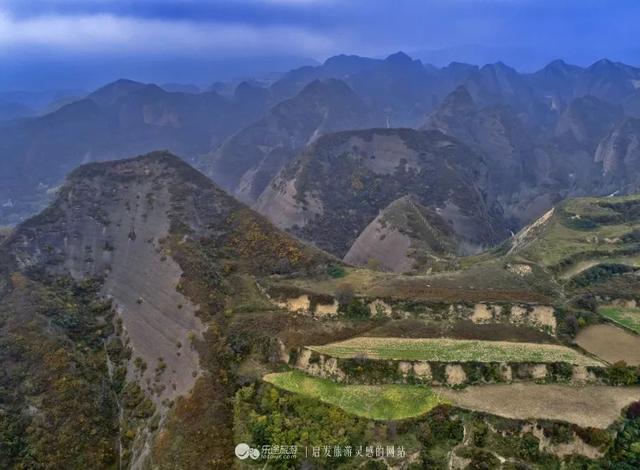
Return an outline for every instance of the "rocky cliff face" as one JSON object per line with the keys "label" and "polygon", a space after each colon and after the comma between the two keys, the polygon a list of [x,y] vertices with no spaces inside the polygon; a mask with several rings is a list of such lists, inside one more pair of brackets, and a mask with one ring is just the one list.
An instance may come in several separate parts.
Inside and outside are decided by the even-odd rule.
{"label": "rocky cliff face", "polygon": [[628,118],[608,134],[600,143],[595,154],[595,162],[601,166],[601,171],[605,182],[611,190],[626,193],[632,193],[640,190],[640,180],[639,176],[640,166],[640,119]]}
{"label": "rocky cliff face", "polygon": [[579,143],[589,145],[592,149],[623,117],[623,111],[621,107],[601,100],[593,96],[588,95],[586,96],[577,98],[571,101],[563,112],[559,117],[556,127],[556,135],[560,136],[568,134]]}

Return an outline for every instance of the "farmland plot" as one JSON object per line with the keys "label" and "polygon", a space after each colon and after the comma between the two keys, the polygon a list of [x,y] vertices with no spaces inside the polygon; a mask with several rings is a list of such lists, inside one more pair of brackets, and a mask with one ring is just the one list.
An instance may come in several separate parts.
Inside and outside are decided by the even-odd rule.
{"label": "farmland plot", "polygon": [[488,341],[439,338],[392,338],[361,337],[322,346],[311,346],[307,348],[320,353],[339,358],[355,358],[359,357],[373,359],[420,361],[451,362],[527,362],[543,363],[564,362],[571,364],[586,366],[601,366],[601,363],[565,346],[551,344],[523,343],[500,341]]}
{"label": "farmland plot", "polygon": [[436,389],[438,394],[452,402],[455,406],[514,419],[528,419],[532,418],[560,420],[586,427],[606,428],[619,418],[622,409],[640,397],[640,387],[619,387],[598,385],[571,386],[573,385],[519,383],[517,384],[503,384],[470,386],[463,390],[455,390],[443,387]]}
{"label": "farmland plot", "polygon": [[639,334],[640,334],[640,308],[623,307],[611,305],[607,305],[598,309],[598,313],[611,320]]}
{"label": "farmland plot", "polygon": [[287,391],[304,395],[341,408],[345,411],[363,417],[376,420],[393,420],[404,419],[424,414],[440,404],[447,402],[427,387],[406,385],[377,385],[373,386],[359,385],[340,385],[329,380],[312,377],[298,371],[267,374],[263,380]]}
{"label": "farmland plot", "polygon": [[576,338],[576,343],[585,350],[601,358],[610,363],[614,363],[623,360],[629,365],[640,365],[640,336],[636,335],[616,326],[608,324],[603,324],[599,325],[592,325],[580,330]]}

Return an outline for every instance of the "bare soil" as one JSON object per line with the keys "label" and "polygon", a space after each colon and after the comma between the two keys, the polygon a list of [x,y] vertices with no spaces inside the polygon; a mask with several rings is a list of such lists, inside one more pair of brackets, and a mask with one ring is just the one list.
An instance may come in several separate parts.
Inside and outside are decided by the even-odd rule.
{"label": "bare soil", "polygon": [[604,429],[613,423],[620,415],[622,409],[640,398],[640,387],[618,387],[595,385],[577,386],[550,384],[514,383],[514,384],[482,385],[468,387],[463,390],[455,390],[448,388],[433,388],[441,397],[451,400],[454,405],[464,408],[514,419],[525,419],[534,418],[566,421],[584,427],[594,427]]}
{"label": "bare soil", "polygon": [[579,333],[576,338],[576,343],[585,350],[611,363],[623,360],[629,365],[640,365],[640,336],[628,332],[621,328],[608,324],[602,324],[600,325],[593,325],[583,329]]}
{"label": "bare soil", "polygon": [[458,339],[467,339],[541,343],[557,343],[556,339],[541,331],[530,327],[505,323],[476,324],[471,321],[462,320],[453,323],[435,322],[427,322],[416,319],[405,319],[389,322],[366,333],[365,336],[412,338],[429,338],[446,337]]}

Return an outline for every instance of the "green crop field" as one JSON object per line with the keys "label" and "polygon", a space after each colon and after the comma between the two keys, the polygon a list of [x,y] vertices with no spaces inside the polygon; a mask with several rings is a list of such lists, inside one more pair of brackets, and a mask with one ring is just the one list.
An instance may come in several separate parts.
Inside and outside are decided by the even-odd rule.
{"label": "green crop field", "polygon": [[625,327],[626,327],[635,332],[640,334],[640,308],[629,308],[607,305],[598,309],[598,313]]}
{"label": "green crop field", "polygon": [[398,420],[418,416],[426,413],[438,405],[447,402],[429,388],[421,386],[403,385],[342,385],[326,379],[322,379],[309,376],[299,371],[276,373],[266,375],[263,380],[287,391],[304,395],[341,408],[348,413],[375,420]]}
{"label": "green crop field", "polygon": [[563,362],[579,365],[594,366],[602,364],[567,347],[558,345],[530,343],[521,343],[498,341],[463,340],[440,338],[422,338],[418,339],[398,338],[359,337],[336,343],[320,346],[309,346],[308,348],[319,353],[339,358],[355,358],[360,357],[374,359],[399,360],[416,360],[446,362],[536,362],[540,363]]}

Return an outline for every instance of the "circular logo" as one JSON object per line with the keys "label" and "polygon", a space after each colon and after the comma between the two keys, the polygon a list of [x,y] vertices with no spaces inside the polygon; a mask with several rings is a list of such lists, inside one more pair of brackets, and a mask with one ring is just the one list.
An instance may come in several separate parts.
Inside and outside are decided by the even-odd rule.
{"label": "circular logo", "polygon": [[245,443],[239,443],[235,448],[235,454],[239,459],[243,460],[249,457],[251,450],[250,446]]}
{"label": "circular logo", "polygon": [[235,454],[239,459],[244,460],[250,458],[254,460],[258,460],[261,456],[259,449],[255,448],[251,448],[248,444],[244,443],[239,443],[235,448]]}

